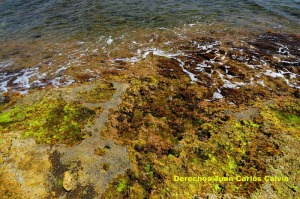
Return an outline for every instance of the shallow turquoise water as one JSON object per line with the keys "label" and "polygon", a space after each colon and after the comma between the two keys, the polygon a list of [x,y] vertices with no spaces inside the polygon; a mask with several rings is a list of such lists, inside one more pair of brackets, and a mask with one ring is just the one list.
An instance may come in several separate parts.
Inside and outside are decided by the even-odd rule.
{"label": "shallow turquoise water", "polygon": [[165,0],[161,1],[153,0],[146,1],[138,0],[125,0],[121,1],[113,0],[103,0],[99,1],[93,0],[5,0],[0,2],[0,39],[21,38],[35,38],[53,36],[56,38],[73,36],[80,38],[89,38],[98,37],[102,35],[111,35],[117,32],[129,32],[137,28],[180,27],[184,24],[222,24],[229,28],[242,28],[251,31],[263,31],[269,29],[280,29],[297,33],[300,25],[300,0],[217,0],[213,1],[209,0],[191,0],[187,1],[179,0]]}

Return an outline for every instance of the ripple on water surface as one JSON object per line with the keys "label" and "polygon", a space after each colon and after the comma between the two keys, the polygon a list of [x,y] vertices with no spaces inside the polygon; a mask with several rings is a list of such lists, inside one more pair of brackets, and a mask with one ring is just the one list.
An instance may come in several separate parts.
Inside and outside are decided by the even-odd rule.
{"label": "ripple on water surface", "polygon": [[117,31],[124,33],[138,28],[179,27],[185,24],[209,24],[220,23],[232,28],[241,27],[251,30],[260,29],[260,30],[273,28],[280,29],[287,29],[295,32],[299,31],[299,27],[300,19],[299,14],[300,6],[298,0],[288,0],[284,1],[278,0],[252,0],[248,1],[236,0],[225,0],[210,1],[206,0],[180,1],[171,0],[163,1],[152,1],[130,0],[123,1],[111,0],[98,1],[88,0],[81,1],[77,0],[73,1],[62,0],[44,1],[45,0],[23,1],[19,0],[13,1],[8,0],[0,2],[0,30],[1,38],[34,38],[45,37],[62,38],[72,36],[83,38],[89,37],[93,38],[103,35],[110,35]]}
{"label": "ripple on water surface", "polygon": [[[218,0],[213,2],[205,0],[197,1],[162,1],[93,1],[89,0],[81,1],[67,1],[63,0],[45,1],[18,1],[0,1],[0,38],[1,42],[0,47],[0,92],[19,91],[26,93],[28,89],[52,86],[66,86],[76,82],[92,81],[112,73],[117,74],[124,71],[130,71],[134,65],[147,61],[149,56],[164,57],[177,61],[178,68],[195,82],[208,82],[205,78],[215,78],[216,74],[224,83],[223,88],[236,88],[254,81],[250,80],[246,83],[229,80],[235,75],[227,76],[226,71],[234,70],[225,64],[231,60],[242,62],[249,68],[256,69],[269,66],[277,61],[278,65],[293,66],[299,63],[295,52],[291,52],[284,42],[274,43],[266,42],[270,49],[276,49],[271,59],[267,60],[254,55],[262,51],[255,51],[256,47],[249,42],[259,34],[268,30],[279,33],[299,33],[299,2],[294,0],[283,3],[279,0],[273,1],[262,1],[258,0],[244,1],[239,0],[229,1]],[[288,75],[292,79],[287,79],[286,84],[297,87],[298,72],[291,68],[285,70],[276,68],[276,70],[267,68],[258,75],[283,78]],[[224,65],[225,73],[214,69],[216,65]],[[264,85],[264,80],[256,80],[260,85]],[[298,43],[294,42],[295,49],[299,51]],[[237,43],[241,43],[242,47],[236,48]],[[197,54],[202,54],[201,60]],[[183,48],[190,48],[190,52]],[[199,73],[206,77],[199,77]],[[268,41],[267,37],[261,39]],[[261,45],[259,49],[265,48]]]}

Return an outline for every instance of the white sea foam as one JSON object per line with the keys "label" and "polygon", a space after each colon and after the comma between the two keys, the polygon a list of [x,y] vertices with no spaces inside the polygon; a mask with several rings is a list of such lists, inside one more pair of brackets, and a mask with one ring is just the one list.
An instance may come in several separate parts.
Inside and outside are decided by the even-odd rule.
{"label": "white sea foam", "polygon": [[277,52],[281,54],[288,54],[286,55],[290,54],[289,49],[286,47],[280,47]]}
{"label": "white sea foam", "polygon": [[221,93],[220,89],[218,89],[216,93],[215,91],[213,94],[213,99],[221,99],[225,97],[221,94]]}
{"label": "white sea foam", "polygon": [[155,55],[169,58],[173,58],[180,55],[182,55],[184,54],[180,52],[176,53],[169,53],[159,49],[155,48],[148,48],[148,50],[147,48],[142,56],[142,58],[146,59],[145,58],[151,53],[153,53],[153,55]]}
{"label": "white sea foam", "polygon": [[290,74],[290,79],[293,79],[298,77],[296,76],[300,76],[294,73],[290,73],[289,76]]}
{"label": "white sea foam", "polygon": [[107,45],[111,45],[113,41],[113,38],[112,40],[111,35],[106,41]]}
{"label": "white sea foam", "polygon": [[97,48],[92,50],[93,53],[97,53],[99,49]]}
{"label": "white sea foam", "polygon": [[262,80],[258,80],[257,83],[262,86],[265,87],[264,81]]}
{"label": "white sea foam", "polygon": [[300,89],[300,86],[299,86],[294,83],[290,83],[288,79],[284,79],[286,82],[288,86],[295,88]]}
{"label": "white sea foam", "polygon": [[71,65],[67,65],[67,66],[60,67],[59,69],[55,71],[55,73],[56,75],[66,71],[70,66]]}
{"label": "white sea foam", "polygon": [[179,65],[182,69],[184,73],[186,73],[190,78],[192,82],[199,82],[199,79],[195,77],[196,75],[184,68],[185,63],[179,59],[178,58],[175,60],[179,61],[180,64]]}
{"label": "white sea foam", "polygon": [[282,60],[281,63],[289,64],[294,65],[299,64],[300,66],[300,61],[291,62],[289,61]]}
{"label": "white sea foam", "polygon": [[122,61],[131,63],[135,63],[141,60],[140,58],[136,57],[133,57],[129,58],[118,58],[114,60],[117,61]]}
{"label": "white sea foam", "polygon": [[[63,74],[66,69],[70,67],[68,63],[67,66],[61,67],[57,70],[52,72],[50,68],[48,72],[40,73],[39,71],[39,67],[35,67],[23,69],[21,71],[13,73],[7,74],[9,73],[0,73],[0,93],[10,91],[8,90],[20,92],[22,94],[27,94],[29,89],[36,87],[44,87],[49,84],[57,87],[60,86],[67,86],[75,82],[71,77],[64,75]],[[45,81],[45,78],[50,76],[59,76],[60,77],[56,77],[51,80]],[[9,82],[12,82],[8,85],[8,84]]]}
{"label": "white sea foam", "polygon": [[[240,87],[254,84],[266,86],[264,81],[261,79],[255,81],[253,77],[261,77],[262,74],[273,78],[284,78],[287,85],[298,89],[297,80],[300,76],[287,70],[282,70],[276,71],[270,68],[270,64],[255,57],[251,59],[257,63],[252,64],[247,63],[248,57],[242,57],[241,60],[248,68],[251,72],[247,76],[252,81],[249,83],[240,81],[238,77],[229,75],[230,66],[226,65],[226,62],[218,60],[226,60],[227,51],[225,55],[221,54],[220,55],[219,46],[222,43],[218,41],[212,42],[201,42],[193,41],[192,43],[197,50],[198,51],[203,54],[208,53],[212,53],[215,55],[213,59],[207,60],[200,63],[197,63],[196,59],[189,59],[189,57],[194,55],[187,52],[177,51],[168,51],[157,48],[151,47],[146,48],[141,44],[135,41],[127,44],[137,51],[130,57],[122,57],[114,59],[112,62],[123,61],[133,65],[141,60],[146,59],[150,54],[177,60],[181,71],[188,75],[192,83],[193,82],[202,82],[197,78],[198,74],[198,70],[211,78],[215,78],[216,71],[219,74],[220,79],[211,79],[211,85],[222,86],[219,88],[226,88],[239,89]],[[80,66],[83,62],[82,58],[89,55],[89,53],[96,53],[99,49],[92,45],[90,48],[84,49],[77,49],[68,54],[69,62],[60,66],[51,66],[51,62],[46,64],[48,65],[47,73],[39,74],[38,68],[34,67],[30,69],[24,69],[16,73],[7,74],[0,73],[0,93],[9,90],[22,90],[22,92],[36,86],[41,87],[51,84],[56,87],[69,85],[75,82],[71,77],[65,74],[68,68],[72,66]],[[292,65],[299,64],[295,58],[294,61],[283,61],[279,59],[290,54],[287,48],[283,46],[278,49],[278,54],[274,55],[274,59],[278,59],[283,63]],[[108,46],[114,43],[114,39],[110,36],[108,37],[100,37],[97,44],[101,44],[104,52],[110,52]],[[0,62],[0,69],[8,67],[14,63],[13,60],[7,60]],[[224,97],[219,90],[219,92],[215,92],[213,98],[220,99]],[[173,45],[169,40],[163,43],[166,46]],[[226,68],[224,73],[220,68],[221,64]],[[85,72],[94,73],[94,72],[86,68]],[[223,81],[223,85],[219,85],[219,80]],[[182,59],[182,57],[186,57],[189,62]],[[175,31],[173,30],[161,28],[165,30]],[[84,44],[84,42],[78,42],[78,44]],[[187,63],[193,62],[191,66]],[[197,74],[192,72],[197,70]],[[9,84],[12,88],[7,88]],[[61,52],[57,55],[63,55]]]}
{"label": "white sea foam", "polygon": [[235,88],[239,86],[228,81],[227,83],[223,84],[223,86],[221,87],[226,88]]}
{"label": "white sea foam", "polygon": [[248,65],[248,67],[253,69],[262,68],[264,66],[262,65],[258,65],[246,64],[247,67]]}
{"label": "white sea foam", "polygon": [[[68,86],[74,83],[76,81],[72,79],[68,76],[64,76],[62,77],[57,77],[51,80],[50,82],[53,86],[57,87],[64,86]],[[64,81],[61,80],[64,79]]]}
{"label": "white sea foam", "polygon": [[194,69],[201,71],[204,71],[204,68],[213,68],[211,66],[206,64],[207,63],[201,63],[196,65],[198,66]]}
{"label": "white sea foam", "polygon": [[200,79],[196,78],[196,75],[189,71],[183,68],[182,67],[183,71],[184,72],[189,75],[190,78],[192,82],[199,82],[199,80]]}
{"label": "white sea foam", "polygon": [[267,70],[262,74],[276,78],[279,77],[284,78],[284,75],[281,73],[277,73],[271,70]]}
{"label": "white sea foam", "polygon": [[0,82],[0,92],[7,92],[8,91],[7,86],[8,81],[2,81],[4,82]]}
{"label": "white sea foam", "polygon": [[221,42],[217,41],[215,41],[211,43],[200,43],[196,41],[192,41],[192,44],[197,46],[197,48],[196,46],[197,50],[203,50],[207,52],[205,53],[209,53],[213,50],[211,49],[217,49],[215,50],[219,51],[219,49],[215,47],[221,44]]}
{"label": "white sea foam", "polygon": [[30,88],[30,82],[29,84],[30,78],[31,78],[38,75],[38,68],[36,67],[34,68],[30,68],[21,70],[20,72],[22,75],[17,76],[16,80],[13,81],[13,83],[19,85],[16,87],[28,89]]}
{"label": "white sea foam", "polygon": [[93,73],[95,72],[89,69],[85,69],[85,72],[92,73]]}

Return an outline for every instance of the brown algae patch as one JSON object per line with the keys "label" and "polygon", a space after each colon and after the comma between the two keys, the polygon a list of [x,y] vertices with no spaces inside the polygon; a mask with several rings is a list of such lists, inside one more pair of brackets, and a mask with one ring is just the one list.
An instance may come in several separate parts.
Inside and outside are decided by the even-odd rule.
{"label": "brown algae patch", "polygon": [[[290,35],[284,35],[273,33],[265,33],[249,40],[242,40],[238,42],[219,42],[211,38],[196,38],[179,47],[180,53],[169,53],[165,51],[153,50],[139,62],[128,68],[127,80],[130,86],[119,109],[110,118],[107,128],[101,131],[105,139],[112,139],[127,146],[130,154],[130,159],[133,164],[133,169],[115,178],[109,185],[102,196],[104,198],[192,198],[196,196],[200,198],[220,198],[224,197],[235,198],[263,197],[268,194],[280,198],[287,196],[296,197],[299,187],[297,170],[299,141],[299,107],[298,98],[299,72],[296,66],[299,62],[299,56],[291,44],[293,40],[297,47],[297,37]],[[223,179],[230,177],[243,177],[244,181],[185,182],[174,182],[174,176],[197,176],[212,177],[217,176]],[[265,181],[264,176],[288,177],[289,181]],[[285,53],[281,47],[286,45],[289,51]],[[217,92],[221,97],[215,98]],[[126,70],[121,72],[126,75]],[[256,181],[251,179],[263,179]]]}
{"label": "brown algae patch", "polygon": [[[252,79],[247,72],[250,68],[229,59],[231,67],[220,66],[217,62],[212,68],[202,67],[205,72],[217,78],[205,77],[200,73],[195,73],[197,78],[207,82],[192,82],[182,70],[177,70],[180,66],[180,60],[157,55],[150,55],[143,62],[145,66],[152,66],[148,73],[141,73],[137,76],[128,79],[130,86],[122,103],[119,110],[112,115],[107,127],[102,133],[105,139],[113,139],[128,146],[131,160],[133,164],[133,170],[115,178],[106,190],[102,197],[119,198],[193,198],[196,194],[200,198],[209,196],[219,198],[225,197],[238,198],[259,197],[271,192],[266,187],[276,187],[276,191],[272,193],[278,197],[287,196],[296,196],[297,192],[295,187],[300,186],[296,181],[298,174],[295,174],[297,160],[292,155],[299,144],[299,104],[294,95],[296,88],[290,88],[277,77],[275,82],[270,79],[264,79],[265,83],[272,85],[271,89],[261,86],[251,84]],[[238,177],[245,177],[243,181],[217,181],[204,183],[174,182],[174,176],[217,176],[225,179],[231,176]],[[228,77],[237,76],[238,81],[245,79],[249,83],[232,86],[224,80],[218,80],[217,76],[221,76],[228,73]],[[289,182],[265,181],[264,176],[273,176],[289,178]],[[219,90],[225,98],[219,99],[212,99],[215,88],[226,83],[228,84]],[[293,140],[293,150],[289,153],[285,146],[288,140]],[[197,66],[197,61],[191,61],[189,70]],[[142,65],[136,64],[134,70],[138,70]],[[289,169],[285,161],[293,163]],[[286,90],[278,88],[279,84],[284,86]],[[252,181],[258,177],[263,180]],[[269,99],[273,99],[271,105]],[[281,168],[284,164],[286,169]]]}
{"label": "brown algae patch", "polygon": [[[118,142],[126,144],[129,148],[131,160],[134,165],[133,170],[115,179],[110,184],[103,197],[126,198],[168,198],[172,197],[185,198],[190,198],[197,195],[205,198],[209,192],[218,197],[227,195],[245,197],[264,195],[265,187],[270,185],[277,188],[274,194],[279,197],[286,195],[295,196],[296,192],[291,189],[298,186],[297,177],[295,173],[297,160],[291,155],[297,151],[288,152],[286,148],[286,142],[293,139],[293,147],[300,146],[297,140],[299,129],[299,103],[291,97],[287,100],[275,101],[273,105],[258,100],[254,103],[250,101],[246,111],[243,103],[239,106],[230,106],[218,101],[204,101],[206,95],[204,87],[201,93],[197,93],[202,87],[196,84],[178,84],[176,79],[167,79],[161,76],[151,76],[131,80],[131,85],[120,108],[111,118],[109,127],[103,131],[104,137],[116,139]],[[226,178],[231,177],[237,178],[246,177],[243,181],[186,182],[174,182],[174,176],[197,176]],[[266,182],[264,176],[289,177],[289,182]],[[292,163],[288,169],[287,162]],[[285,170],[280,169],[284,164]],[[256,181],[249,179],[263,179]],[[228,115],[231,110],[234,114]]]}

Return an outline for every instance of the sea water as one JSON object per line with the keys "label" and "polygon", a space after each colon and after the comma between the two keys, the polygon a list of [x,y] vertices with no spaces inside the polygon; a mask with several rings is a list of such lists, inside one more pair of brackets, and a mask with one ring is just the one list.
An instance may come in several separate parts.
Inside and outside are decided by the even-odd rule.
{"label": "sea water", "polygon": [[190,0],[186,1],[178,0],[150,0],[146,1],[138,0],[125,0],[121,1],[111,0],[12,0],[0,0],[0,92],[12,90],[20,91],[26,93],[29,88],[46,86],[50,84],[54,86],[69,85],[75,82],[70,72],[78,74],[85,73],[98,74],[98,75],[91,75],[91,80],[99,77],[98,71],[97,66],[108,67],[113,66],[114,61],[121,61],[135,63],[146,57],[150,53],[163,56],[174,57],[182,53],[178,49],[181,44],[191,41],[198,37],[209,37],[221,41],[229,41],[234,42],[240,39],[269,31],[281,33],[300,34],[300,0]]}

